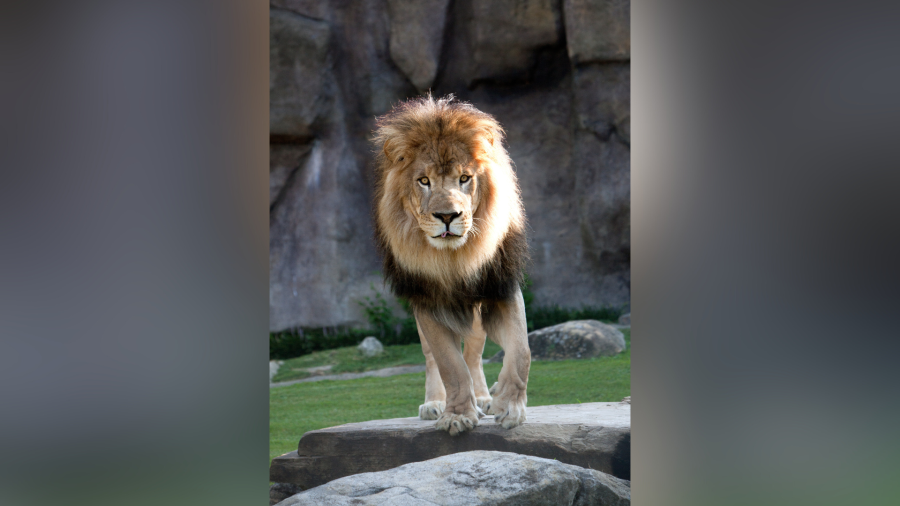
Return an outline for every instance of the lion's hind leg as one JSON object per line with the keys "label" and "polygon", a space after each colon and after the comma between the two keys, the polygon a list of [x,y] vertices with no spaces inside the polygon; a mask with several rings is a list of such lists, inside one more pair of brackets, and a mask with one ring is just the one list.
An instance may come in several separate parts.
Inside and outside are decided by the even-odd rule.
{"label": "lion's hind leg", "polygon": [[481,324],[480,308],[476,308],[472,331],[464,340],[464,349],[463,356],[470,373],[473,383],[476,404],[478,408],[482,413],[486,413],[486,406],[491,402],[491,395],[487,386],[483,368],[482,357],[486,338],[486,334]]}

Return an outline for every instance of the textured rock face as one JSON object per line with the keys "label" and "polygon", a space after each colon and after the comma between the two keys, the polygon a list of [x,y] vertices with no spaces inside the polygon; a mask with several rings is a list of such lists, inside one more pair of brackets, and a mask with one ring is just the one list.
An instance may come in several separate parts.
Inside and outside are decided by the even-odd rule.
{"label": "textured rock face", "polygon": [[566,30],[568,35],[568,53],[571,61],[577,65],[585,62],[625,60],[630,60],[630,0],[564,0]]}
{"label": "textured rock face", "polygon": [[425,91],[431,87],[436,76],[440,59],[449,0],[387,0],[390,16],[390,54],[392,59],[418,90]]}
{"label": "textured rock face", "polygon": [[529,79],[529,71],[534,67],[538,50],[559,44],[561,40],[561,17],[555,1],[549,0],[494,0],[482,2],[477,1],[472,3],[473,17],[470,25],[471,63],[469,82],[473,83],[482,80],[492,80],[510,82]]}
{"label": "textured rock face", "polygon": [[[528,334],[530,351],[533,360],[555,360],[589,358],[597,356],[613,356],[624,351],[626,345],[623,334],[617,329],[611,326],[595,320],[581,320],[568,322],[534,331]],[[489,362],[502,362],[505,353],[501,349]]]}
{"label": "textured rock face", "polygon": [[302,505],[378,505],[383,504],[467,506],[472,505],[521,506],[536,505],[630,505],[630,483],[603,473],[546,459],[510,453],[486,451],[472,451],[443,457],[424,462],[409,464],[387,471],[349,476],[295,495],[279,503],[283,506]]}
{"label": "textured rock face", "polygon": [[272,10],[270,16],[270,134],[275,135],[286,135],[310,138],[325,117],[332,103],[334,90],[331,82],[329,54],[330,28],[327,23],[311,19],[288,11]]}
{"label": "textured rock face", "polygon": [[507,131],[507,145],[517,171],[530,227],[529,238],[532,260],[529,272],[536,305],[623,305],[630,300],[630,63],[628,2],[588,0],[458,0],[316,2],[309,0],[275,0],[271,1],[270,329],[276,331],[298,326],[324,326],[366,323],[357,301],[372,295],[370,283],[384,293],[371,223],[372,149],[370,139],[375,117],[388,111],[391,105],[429,89],[438,95],[452,93],[496,117]]}

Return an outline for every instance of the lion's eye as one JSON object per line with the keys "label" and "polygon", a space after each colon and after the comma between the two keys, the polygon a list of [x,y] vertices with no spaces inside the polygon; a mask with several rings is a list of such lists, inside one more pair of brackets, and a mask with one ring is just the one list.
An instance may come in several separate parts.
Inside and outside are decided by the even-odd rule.
{"label": "lion's eye", "polygon": [[425,186],[429,185],[429,179],[426,177],[421,177],[423,178],[419,178],[418,181],[419,183]]}
{"label": "lion's eye", "polygon": [[460,179],[460,182],[463,183],[467,182],[470,178],[470,176],[466,175],[462,175]]}

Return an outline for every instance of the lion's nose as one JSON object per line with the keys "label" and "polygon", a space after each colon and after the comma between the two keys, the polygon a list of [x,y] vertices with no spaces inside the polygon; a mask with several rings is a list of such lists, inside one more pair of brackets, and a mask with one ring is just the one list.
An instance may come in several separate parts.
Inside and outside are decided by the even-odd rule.
{"label": "lion's nose", "polygon": [[461,215],[460,211],[455,213],[433,213],[433,216],[441,220],[446,224],[450,224],[454,219]]}

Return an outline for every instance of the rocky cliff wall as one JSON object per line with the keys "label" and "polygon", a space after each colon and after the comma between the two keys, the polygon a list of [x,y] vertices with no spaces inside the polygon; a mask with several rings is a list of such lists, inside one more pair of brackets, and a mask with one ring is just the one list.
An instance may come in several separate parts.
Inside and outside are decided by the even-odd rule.
{"label": "rocky cliff wall", "polygon": [[536,305],[622,305],[630,300],[630,75],[629,0],[362,0],[358,1],[274,0],[270,4],[270,329],[276,331],[291,327],[344,325],[364,322],[358,301],[371,293],[370,284],[384,292],[373,238],[370,206],[373,161],[370,139],[375,117],[390,110],[392,104],[431,89],[437,95],[452,93],[496,117],[506,129],[509,152],[516,166],[529,221],[532,262],[529,271]]}

